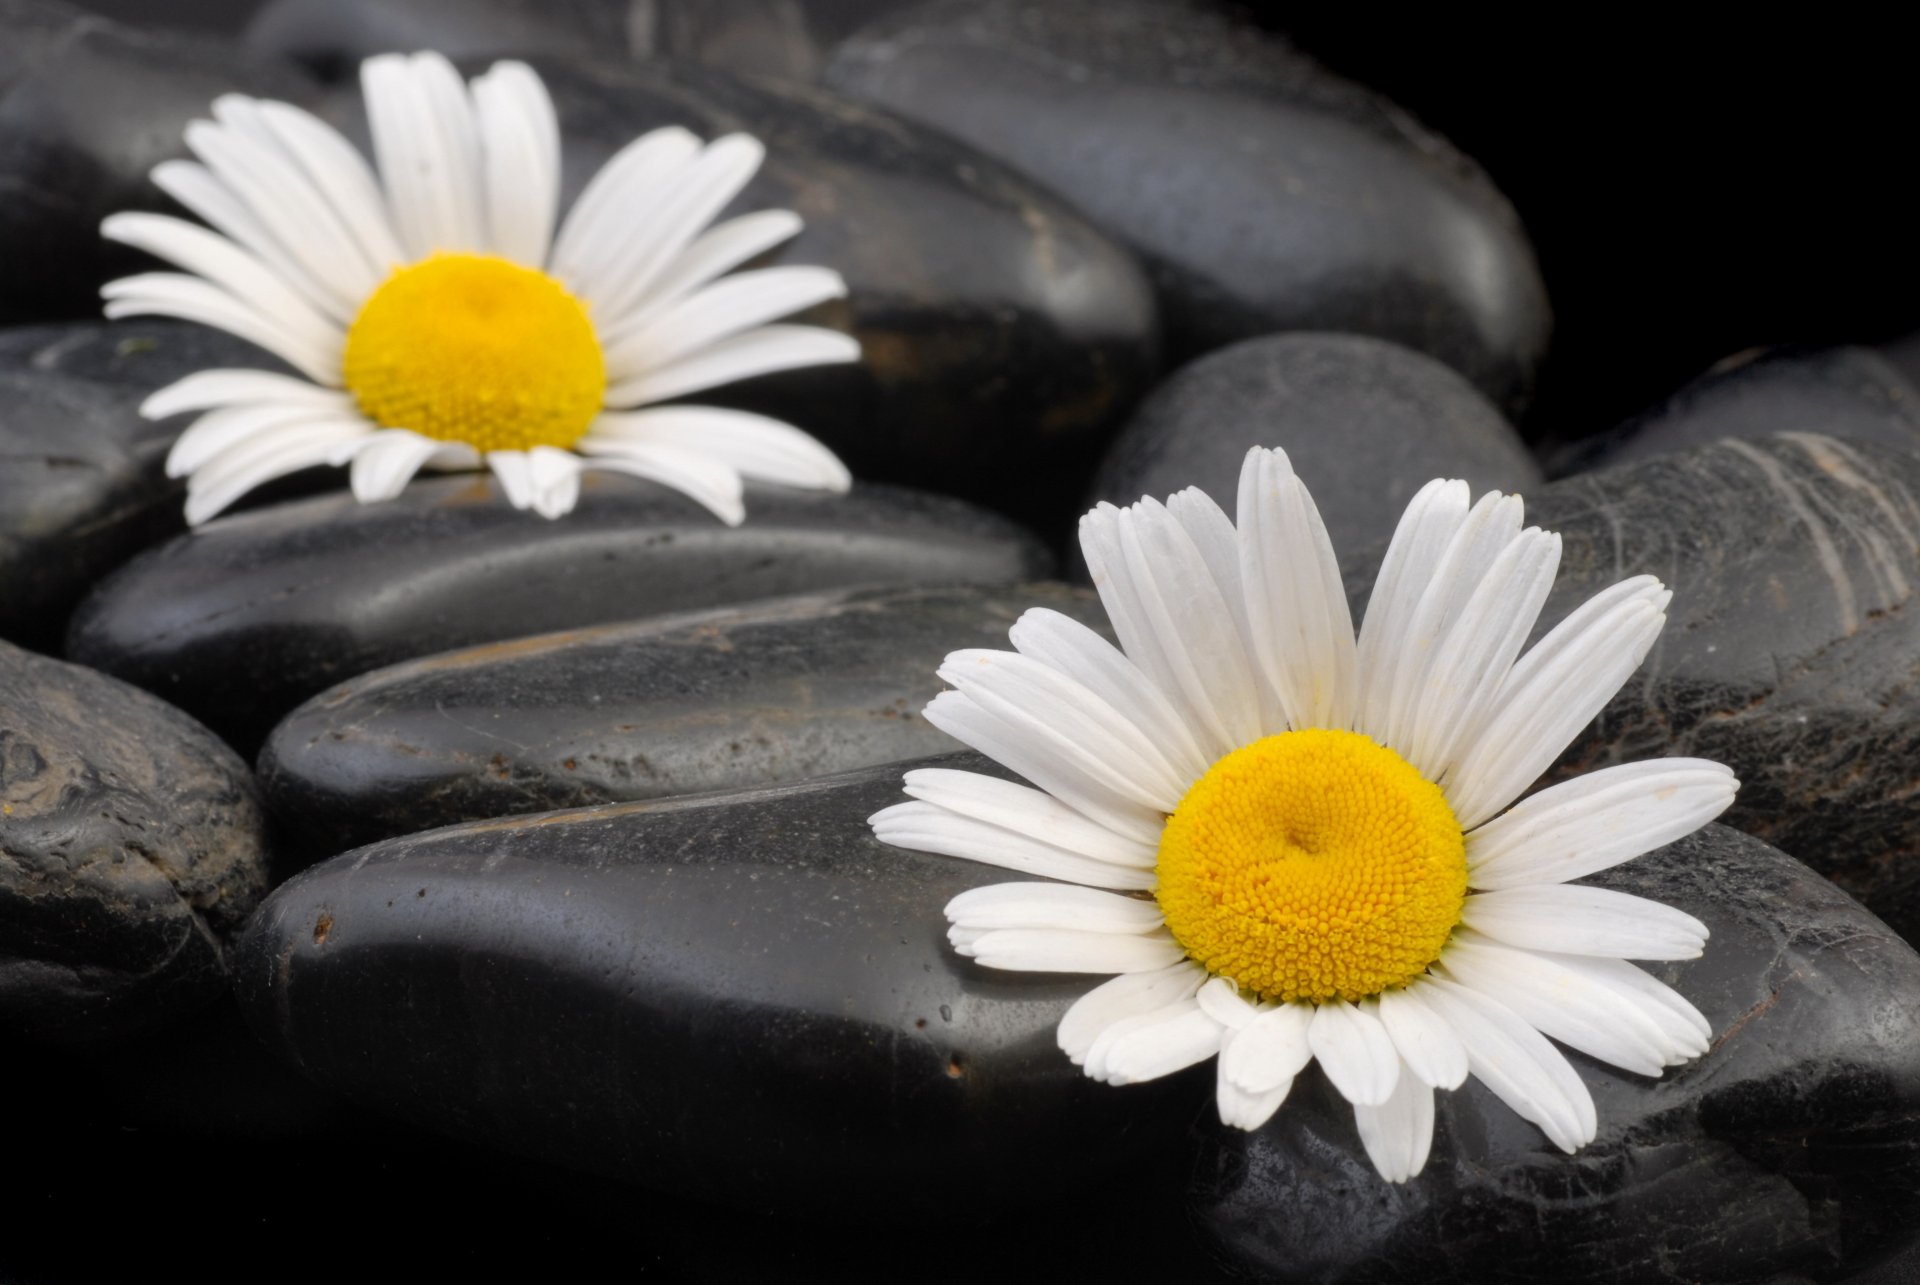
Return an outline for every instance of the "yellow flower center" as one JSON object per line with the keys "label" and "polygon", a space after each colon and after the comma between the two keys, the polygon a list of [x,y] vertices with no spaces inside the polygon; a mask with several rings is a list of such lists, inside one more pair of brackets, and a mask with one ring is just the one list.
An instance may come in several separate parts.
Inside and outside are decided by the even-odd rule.
{"label": "yellow flower center", "polygon": [[539,445],[566,448],[577,442],[600,410],[606,382],[603,354],[585,306],[553,277],[495,256],[439,253],[394,271],[366,301],[348,331],[344,360],[344,380],[365,416],[384,427],[405,428],[434,439],[467,443],[482,451],[523,450]]}
{"label": "yellow flower center", "polygon": [[1223,757],[1192,786],[1166,824],[1158,851],[1156,897],[1174,938],[1211,973],[1234,980],[1244,994],[1285,1001],[1357,1000],[1411,981],[1436,959],[1459,920],[1467,883],[1463,833],[1441,791],[1392,750],[1354,732],[1313,729],[1272,735]]}

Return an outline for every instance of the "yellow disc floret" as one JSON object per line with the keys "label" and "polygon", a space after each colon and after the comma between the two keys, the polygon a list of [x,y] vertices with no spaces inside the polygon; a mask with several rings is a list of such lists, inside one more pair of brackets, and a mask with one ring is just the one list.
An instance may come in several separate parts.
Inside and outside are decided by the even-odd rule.
{"label": "yellow disc floret", "polygon": [[543,273],[492,255],[438,254],[394,271],[366,301],[348,331],[344,360],[344,380],[365,416],[384,427],[405,428],[434,439],[467,443],[482,451],[573,446],[598,414],[607,382],[602,350],[584,305],[557,281]]}
{"label": "yellow disc floret", "polygon": [[1467,882],[1463,833],[1440,789],[1394,752],[1355,732],[1314,729],[1270,736],[1223,757],[1192,786],[1166,824],[1158,851],[1156,897],[1175,940],[1212,973],[1233,980],[1245,995],[1284,1001],[1357,1000],[1410,981],[1437,958],[1460,917]]}

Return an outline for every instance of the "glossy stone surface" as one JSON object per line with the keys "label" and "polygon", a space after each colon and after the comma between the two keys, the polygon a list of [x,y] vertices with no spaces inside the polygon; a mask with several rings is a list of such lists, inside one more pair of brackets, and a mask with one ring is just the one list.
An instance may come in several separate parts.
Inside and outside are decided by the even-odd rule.
{"label": "glossy stone surface", "polygon": [[98,316],[98,285],[112,277],[152,266],[150,258],[104,242],[97,231],[102,218],[119,209],[163,209],[168,201],[146,177],[161,160],[184,156],[183,129],[190,120],[205,115],[214,97],[232,91],[300,101],[312,95],[313,84],[291,65],[216,37],[163,29],[126,27],[55,0],[0,0],[0,181],[0,243],[8,247],[5,310],[25,317]]}
{"label": "glossy stone surface", "polygon": [[1512,207],[1475,165],[1392,103],[1328,72],[1275,38],[1208,12],[1144,0],[937,0],[867,25],[838,46],[822,78],[833,88],[952,134],[1044,182],[1141,253],[1153,272],[1175,349],[1189,354],[1257,334],[1296,329],[1355,331],[1395,340],[1440,358],[1509,409],[1525,401],[1548,337],[1549,309],[1535,259]]}
{"label": "glossy stone surface", "polygon": [[615,475],[587,474],[577,510],[553,522],[511,508],[490,478],[460,475],[415,482],[392,502],[365,506],[338,492],[222,518],[141,556],[101,585],[75,612],[68,655],[153,690],[192,712],[248,753],[287,710],[336,682],[384,665],[449,649],[533,634],[853,584],[955,581],[1005,582],[1046,574],[1049,558],[1031,537],[1007,521],[953,499],[883,487],[860,487],[849,496],[750,486],[745,526],[729,529],[689,499],[654,484]]}
{"label": "glossy stone surface", "polygon": [[1641,460],[1658,453],[1709,443],[1722,438],[1757,439],[1778,432],[1811,432],[1920,452],[1920,392],[1886,357],[1860,346],[1809,351],[1785,349],[1733,359],[1672,394],[1667,400],[1609,433],[1560,449],[1555,471],[1569,473]]}
{"label": "glossy stone surface", "polygon": [[1580,601],[1631,573],[1656,574],[1674,591],[1667,624],[1643,667],[1562,759],[1560,774],[1659,755],[1697,755],[1729,764],[1743,783],[1724,821],[1768,840],[1837,882],[1911,940],[1920,941],[1920,812],[1913,803],[1920,760],[1920,616],[1912,599],[1920,584],[1920,454],[1808,434],[1707,445],[1553,483],[1528,496],[1528,521],[1562,534],[1564,558],[1542,621],[1555,622]]}
{"label": "glossy stone surface", "polygon": [[92,584],[134,553],[183,530],[183,485],[164,478],[164,455],[189,416],[150,424],[136,410],[146,394],[200,368],[233,364],[278,365],[255,357],[259,350],[215,331],[183,323],[142,321],[88,322],[0,329],[0,637],[41,650],[57,650],[73,606]]}
{"label": "glossy stone surface", "polygon": [[1029,607],[1046,605],[1105,629],[1105,618],[1092,591],[1042,584],[846,590],[497,643],[379,669],[326,691],[292,712],[267,740],[260,757],[261,782],[272,813],[303,851],[322,858],[374,840],[471,819],[769,784],[960,749],[958,744],[923,720],[919,711],[944,686],[934,672],[949,652],[968,646],[1007,647],[1007,628]]}
{"label": "glossy stone surface", "polygon": [[1093,498],[1123,504],[1196,486],[1232,511],[1244,455],[1253,446],[1283,447],[1311,490],[1336,549],[1363,549],[1388,538],[1411,496],[1434,477],[1465,477],[1476,489],[1531,492],[1542,477],[1518,435],[1495,407],[1464,378],[1430,357],[1385,341],[1354,335],[1295,333],[1248,340],[1194,361],[1172,375],[1142,404],[1112,444],[1096,475]]}
{"label": "glossy stone surface", "polygon": [[1649,969],[1681,990],[1713,1023],[1716,1039],[1707,1056],[1652,1081],[1570,1054],[1594,1097],[1601,1129],[1596,1141],[1569,1158],[1475,1081],[1437,1097],[1436,1142],[1424,1173],[1400,1188],[1381,1182],[1361,1152],[1351,1113],[1317,1071],[1301,1083],[1268,1126],[1248,1135],[1204,1117],[1196,1129],[1189,1207],[1213,1254],[1249,1279],[1295,1282],[1548,1280],[1613,1285],[1685,1281],[1838,1281],[1913,1240],[1920,1165],[1920,956],[1856,903],[1780,851],[1718,825],[1593,880],[1675,905],[1704,920],[1713,933],[1702,959]]}
{"label": "glossy stone surface", "polygon": [[237,994],[257,1034],[311,1077],[361,1102],[466,1139],[688,1195],[750,1202],[754,1209],[942,1213],[1072,1194],[1143,1159],[1163,1161],[1212,1082],[1194,1074],[1118,1092],[1087,1080],[1057,1049],[1053,1030],[1084,979],[991,973],[950,951],[941,908],[957,892],[1005,877],[993,867],[888,847],[871,838],[863,818],[902,797],[898,764],[813,782],[677,801],[630,803],[469,825],[393,840],[333,859],[278,889],[254,920],[236,953]]}
{"label": "glossy stone surface", "polygon": [[[724,215],[781,207],[802,215],[806,228],[767,256],[765,263],[829,265],[847,280],[848,297],[813,309],[801,319],[851,332],[864,345],[861,363],[774,374],[694,395],[692,401],[757,409],[800,426],[829,444],[859,477],[938,489],[1047,521],[1070,519],[1095,443],[1148,387],[1158,360],[1157,316],[1151,288],[1133,256],[1053,195],[947,137],[815,89],[740,80],[705,67],[658,60],[641,65],[533,57],[552,94],[564,134],[563,208],[613,152],[647,130],[675,122],[706,138],[745,129],[766,144],[767,160]],[[362,128],[356,91],[342,90],[331,108],[354,131]]]}
{"label": "glossy stone surface", "polygon": [[160,1025],[208,1004],[226,990],[225,944],[265,892],[264,822],[249,772],[231,750],[176,709],[104,675],[0,644],[0,944],[0,1038],[69,1043],[124,1035]]}

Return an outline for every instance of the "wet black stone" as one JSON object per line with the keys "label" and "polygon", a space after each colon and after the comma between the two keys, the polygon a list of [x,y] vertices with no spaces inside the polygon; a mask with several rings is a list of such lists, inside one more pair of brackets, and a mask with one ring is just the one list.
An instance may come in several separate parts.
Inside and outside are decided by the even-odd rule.
{"label": "wet black stone", "polygon": [[1742,355],[1678,390],[1664,402],[1606,434],[1558,448],[1552,465],[1555,473],[1568,474],[1640,460],[1662,452],[1705,444],[1723,438],[1756,439],[1780,432],[1808,432],[1920,451],[1920,392],[1892,362],[1869,348],[1840,347],[1813,351],[1785,349]]}
{"label": "wet black stone", "polygon": [[141,419],[136,408],[148,393],[198,369],[234,364],[275,365],[251,346],[207,328],[180,323],[143,321],[81,322],[0,330],[0,636],[40,650],[56,650],[74,605],[93,583],[138,551],[183,530],[183,484],[164,478],[165,453],[189,417],[153,423]]}
{"label": "wet black stone", "polygon": [[[780,373],[692,395],[691,401],[762,411],[805,428],[837,451],[857,476],[957,493],[1033,520],[1065,523],[1073,514],[1096,443],[1145,391],[1157,365],[1157,317],[1151,288],[1133,256],[1048,192],[938,133],[808,87],[739,80],[708,68],[659,60],[637,66],[550,57],[532,59],[552,93],[565,138],[563,207],[615,151],[646,130],[676,122],[707,138],[743,129],[767,144],[767,161],[723,217],[761,208],[789,208],[805,218],[805,230],[770,254],[765,262],[830,265],[846,279],[849,295],[797,318],[850,332],[864,345],[861,363]],[[355,90],[343,90],[333,103],[334,115],[353,130],[363,127]]]}
{"label": "wet black stone", "polygon": [[175,31],[126,27],[54,0],[0,0],[0,171],[0,244],[7,245],[7,309],[23,317],[98,316],[100,284],[113,277],[152,266],[149,258],[107,243],[97,233],[101,219],[120,209],[165,209],[170,204],[146,176],[162,160],[186,156],[182,130],[222,93],[239,92],[299,101],[313,93],[312,82],[290,64],[215,37]]}
{"label": "wet black stone", "polygon": [[361,1102],[463,1138],[686,1195],[749,1202],[757,1209],[942,1213],[1072,1194],[1142,1161],[1163,1160],[1213,1081],[1198,1073],[1119,1092],[1089,1081],[1056,1048],[1054,1028],[1086,979],[991,973],[952,953],[940,908],[958,891],[1005,878],[993,867],[888,847],[870,837],[864,818],[900,798],[900,764],[824,780],[686,800],[621,804],[462,826],[386,842],[326,862],[276,890],[238,947],[235,986],[259,1036],[316,1080]]}
{"label": "wet black stone", "polygon": [[1121,504],[1197,486],[1232,512],[1244,456],[1252,446],[1283,447],[1314,496],[1336,549],[1359,549],[1387,539],[1412,495],[1434,477],[1465,477],[1478,490],[1531,491],[1541,480],[1539,469],[1501,413],[1457,373],[1431,358],[1389,342],[1355,335],[1297,333],[1251,339],[1192,362],[1171,376],[1144,402],[1115,440],[1095,477],[1094,498]]}
{"label": "wet black stone", "polygon": [[958,581],[1005,582],[1046,574],[1049,560],[1037,541],[1006,520],[950,498],[866,485],[847,496],[750,486],[744,527],[727,528],[685,496],[637,479],[589,473],[576,511],[554,522],[510,509],[495,483],[473,474],[418,481],[389,503],[362,506],[341,492],[226,516],[143,555],[104,582],[74,613],[68,655],[157,692],[187,709],[249,753],[284,712],[330,685],[381,666],[444,650],[532,634],[855,584]]}
{"label": "wet black stone", "polygon": [[232,751],[179,711],[108,676],[0,644],[0,939],[0,1038],[71,1043],[134,1034],[203,1007],[226,991],[225,946],[265,891],[262,814],[249,772]]}
{"label": "wet black stone", "polygon": [[768,784],[960,749],[919,715],[943,685],[934,672],[949,651],[968,646],[1007,647],[1007,628],[1030,606],[1051,606],[1105,630],[1105,615],[1091,591],[1041,583],[999,587],[853,589],[504,642],[412,661],[349,680],[296,709],[274,731],[260,754],[260,775],[269,810],[306,853],[324,858],[367,842],[465,820]]}
{"label": "wet black stone", "polygon": [[1911,940],[1920,941],[1920,812],[1912,805],[1920,759],[1920,453],[1808,434],[1705,445],[1554,483],[1528,495],[1528,521],[1563,535],[1563,563],[1542,621],[1555,621],[1592,593],[1633,573],[1656,574],[1674,591],[1667,624],[1642,668],[1563,758],[1558,775],[1659,755],[1695,755],[1727,763],[1743,780],[1739,796],[1723,820],[1786,850],[1838,883]]}
{"label": "wet black stone", "polygon": [[1510,205],[1478,167],[1395,105],[1322,69],[1275,38],[1218,16],[1143,0],[937,0],[863,28],[838,46],[822,78],[830,87],[941,129],[1043,181],[1141,253],[1153,270],[1173,346],[1189,354],[1257,334],[1290,329],[1355,331],[1401,342],[1446,361],[1509,410],[1525,402],[1550,329],[1549,307],[1531,248]]}
{"label": "wet black stone", "polygon": [[1593,1094],[1601,1127],[1596,1141],[1569,1158],[1476,1082],[1438,1097],[1435,1145],[1424,1173],[1401,1188],[1380,1181],[1360,1148],[1351,1113],[1317,1071],[1303,1080],[1267,1127],[1247,1135],[1204,1117],[1195,1130],[1190,1209],[1213,1254],[1251,1279],[1281,1282],[1460,1282],[1544,1280],[1632,1285],[1686,1281],[1839,1281],[1912,1241],[1920,1181],[1920,956],[1856,903],[1782,852],[1718,825],[1593,880],[1676,905],[1705,921],[1713,935],[1701,960],[1650,967],[1697,1005],[1714,1025],[1715,1043],[1708,1055],[1652,1081],[1569,1054]]}

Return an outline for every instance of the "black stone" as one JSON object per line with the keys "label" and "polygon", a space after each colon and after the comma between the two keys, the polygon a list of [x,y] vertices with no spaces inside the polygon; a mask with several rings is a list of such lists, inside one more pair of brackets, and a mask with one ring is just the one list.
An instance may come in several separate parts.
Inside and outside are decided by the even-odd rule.
{"label": "black stone", "polygon": [[251,346],[213,330],[183,323],[131,321],[122,323],[84,322],[0,330],[0,637],[41,650],[57,649],[74,605],[93,583],[138,551],[184,530],[184,484],[167,480],[163,469],[166,452],[189,417],[153,423],[140,418],[137,407],[147,394],[195,370],[226,365],[277,365]]}
{"label": "black stone", "polygon": [[[1164,1159],[1213,1081],[1197,1073],[1119,1092],[1086,1079],[1055,1046],[1055,1026],[1087,980],[990,972],[951,952],[941,907],[963,889],[1005,879],[994,867],[880,845],[864,824],[871,812],[901,799],[899,764],[824,780],[685,800],[613,805],[456,827],[374,845],[318,866],[283,886],[263,905],[237,950],[236,990],[257,1034],[311,1077],[359,1101],[462,1138],[687,1195],[750,1202],[755,1208],[933,1214],[1072,1194],[1144,1160]],[[977,768],[974,755],[938,762]]]}
{"label": "black stone", "polygon": [[603,0],[270,0],[250,22],[245,38],[254,48],[291,57],[326,75],[339,76],[367,56],[390,50],[437,49],[451,56],[512,53],[606,54],[622,50],[638,58],[664,55],[693,60],[739,72],[801,80],[815,78],[834,43],[879,14],[908,6],[909,0]]}
{"label": "black stone", "polygon": [[392,502],[362,506],[341,492],[224,517],[137,558],[101,585],[76,611],[68,643],[69,656],[155,691],[192,712],[249,754],[286,711],[330,685],[381,666],[444,650],[539,633],[854,584],[958,581],[1005,582],[1047,574],[1049,558],[1033,538],[1003,519],[949,498],[874,486],[844,496],[750,486],[744,527],[727,528],[685,496],[637,479],[589,473],[576,511],[555,522],[511,509],[493,481],[472,474],[415,482]]}
{"label": "black stone", "polygon": [[305,853],[321,858],[383,838],[472,819],[762,785],[960,749],[919,714],[943,685],[934,672],[948,652],[967,646],[1006,647],[1008,626],[1028,607],[1048,606],[1105,629],[1105,616],[1092,592],[1043,583],[1000,587],[854,589],[504,642],[412,661],[349,680],[296,709],[273,731],[260,756],[260,776],[270,812]]}
{"label": "black stone", "polygon": [[1701,960],[1650,967],[1698,1006],[1715,1027],[1710,1053],[1653,1081],[1569,1054],[1596,1100],[1598,1139],[1569,1158],[1477,1082],[1437,1097],[1435,1146],[1424,1173],[1400,1188],[1381,1182],[1361,1151],[1350,1111],[1317,1072],[1303,1080],[1267,1127],[1247,1135],[1206,1118],[1196,1126],[1190,1208],[1217,1257],[1252,1280],[1327,1283],[1412,1281],[1474,1285],[1501,1279],[1632,1285],[1689,1281],[1824,1281],[1844,1279],[1914,1239],[1920,1168],[1920,956],[1856,903],[1781,851],[1717,825],[1595,879],[1597,883],[1672,903],[1705,921],[1713,935]]}
{"label": "black stone", "polygon": [[1275,38],[1213,14],[1142,0],[937,0],[864,27],[838,46],[822,78],[830,87],[944,130],[1043,181],[1141,253],[1152,269],[1175,350],[1188,355],[1253,335],[1288,329],[1355,331],[1401,342],[1447,362],[1509,410],[1525,402],[1550,328],[1549,306],[1532,251],[1510,205],[1478,167],[1395,105],[1322,69]]}
{"label": "black stone", "polygon": [[[863,342],[861,363],[779,373],[696,394],[692,401],[757,410],[796,424],[828,443],[859,477],[942,490],[1047,523],[1070,520],[1096,443],[1147,389],[1158,361],[1157,315],[1151,288],[1133,256],[1051,194],[945,136],[805,86],[742,81],[705,67],[657,61],[637,66],[548,57],[532,59],[552,93],[565,137],[563,209],[613,152],[646,130],[676,122],[707,138],[745,129],[768,147],[763,167],[722,218],[755,209],[786,208],[803,216],[805,230],[770,254],[766,262],[831,265],[846,279],[849,294],[798,319],[848,331]],[[332,104],[337,119],[363,130],[356,90],[342,90]]]}
{"label": "black stone", "polygon": [[55,0],[0,0],[0,190],[0,244],[7,245],[7,309],[25,318],[99,315],[99,286],[109,278],[152,267],[151,259],[101,239],[100,220],[119,209],[167,209],[168,202],[146,177],[157,162],[186,155],[182,131],[222,93],[240,92],[301,102],[312,95],[313,84],[292,65],[213,36],[125,27]]}
{"label": "black stone", "polygon": [[1860,346],[1809,351],[1785,349],[1742,355],[1678,390],[1664,402],[1606,434],[1563,446],[1554,452],[1553,471],[1568,474],[1640,460],[1659,453],[1701,445],[1724,438],[1756,439],[1782,432],[1808,432],[1920,451],[1920,392],[1888,358]]}
{"label": "black stone", "polygon": [[1310,488],[1337,550],[1362,549],[1387,539],[1412,495],[1434,477],[1465,477],[1477,490],[1530,491],[1542,480],[1538,467],[1501,413],[1461,376],[1432,358],[1388,342],[1355,335],[1296,333],[1248,340],[1193,362],[1173,374],[1144,402],[1114,442],[1096,474],[1093,498],[1123,504],[1197,486],[1232,512],[1244,455],[1253,446],[1283,447]]}
{"label": "black stone", "polygon": [[226,989],[225,946],[265,891],[262,814],[249,772],[232,751],[181,712],[108,676],[0,644],[0,928],[0,1037],[71,1043],[132,1034],[171,1021],[218,998]]}

